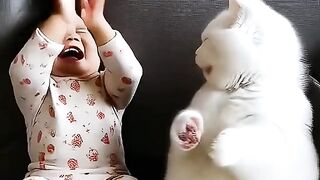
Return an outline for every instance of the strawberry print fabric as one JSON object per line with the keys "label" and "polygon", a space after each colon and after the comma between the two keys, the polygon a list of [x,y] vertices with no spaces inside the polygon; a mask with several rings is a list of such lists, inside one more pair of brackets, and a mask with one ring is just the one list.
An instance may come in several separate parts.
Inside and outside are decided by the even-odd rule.
{"label": "strawberry print fabric", "polygon": [[17,103],[24,116],[27,129],[28,149],[31,161],[28,167],[27,179],[44,179],[61,180],[90,179],[95,180],[136,179],[130,176],[125,164],[121,133],[121,120],[117,110],[125,108],[131,100],[135,92],[142,74],[142,69],[131,50],[119,32],[116,32],[116,36],[108,43],[98,48],[100,56],[105,66],[106,70],[89,79],[76,79],[68,77],[54,77],[51,73],[54,60],[63,49],[63,45],[54,42],[47,38],[38,28],[13,61],[9,71]]}

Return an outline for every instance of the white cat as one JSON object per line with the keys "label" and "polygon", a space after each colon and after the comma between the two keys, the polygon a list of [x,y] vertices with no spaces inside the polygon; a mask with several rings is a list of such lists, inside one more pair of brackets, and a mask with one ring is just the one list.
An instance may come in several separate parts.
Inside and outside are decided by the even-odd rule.
{"label": "white cat", "polygon": [[296,33],[290,22],[284,17],[272,9],[261,0],[229,0],[229,9],[222,12],[207,26],[202,35],[202,44],[196,52],[196,64],[202,69],[206,82],[195,95],[189,107],[178,114],[175,118],[171,127],[171,145],[168,156],[166,180],[317,180],[319,171],[317,165],[317,157],[312,140],[310,129],[312,125],[312,108],[304,93],[307,70],[302,61],[302,48]]}

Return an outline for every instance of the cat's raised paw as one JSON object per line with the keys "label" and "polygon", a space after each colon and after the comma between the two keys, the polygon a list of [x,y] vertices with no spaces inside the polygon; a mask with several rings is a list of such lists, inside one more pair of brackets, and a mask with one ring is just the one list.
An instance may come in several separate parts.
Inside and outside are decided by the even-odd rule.
{"label": "cat's raised paw", "polygon": [[188,110],[181,112],[174,120],[173,124],[171,128],[171,137],[175,144],[179,146],[181,150],[186,151],[192,150],[194,148],[199,144],[201,137],[201,136],[203,129],[203,123],[202,116],[196,111],[191,110]]}
{"label": "cat's raised paw", "polygon": [[186,124],[185,129],[184,131],[178,133],[178,139],[181,141],[179,142],[183,150],[189,150],[196,146],[199,143],[200,139],[199,134],[197,132],[197,127],[194,122],[190,122]]}

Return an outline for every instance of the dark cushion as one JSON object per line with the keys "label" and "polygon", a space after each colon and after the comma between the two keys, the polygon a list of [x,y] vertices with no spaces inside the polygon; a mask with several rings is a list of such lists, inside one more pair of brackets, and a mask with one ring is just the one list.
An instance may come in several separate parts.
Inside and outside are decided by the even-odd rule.
{"label": "dark cushion", "polygon": [[[114,28],[119,29],[130,45],[144,68],[144,74],[138,90],[123,119],[123,136],[126,152],[127,164],[131,172],[141,180],[162,180],[165,172],[166,158],[169,142],[169,129],[172,119],[178,111],[187,106],[195,92],[203,82],[201,74],[194,62],[194,51],[200,43],[200,35],[205,26],[217,13],[226,7],[226,1],[196,0],[183,1],[179,0],[141,0],[137,1],[123,0],[111,0],[108,4],[107,18]],[[23,118],[16,105],[13,94],[8,74],[9,65],[11,61],[26,41],[39,22],[47,17],[50,12],[50,6],[47,1],[39,0],[0,0],[0,53],[1,83],[0,97],[2,105],[0,109],[1,124],[0,129],[0,175],[9,177],[3,179],[22,179],[26,171],[29,160],[27,152],[25,129]],[[308,91],[306,92],[314,107],[314,128],[313,133],[318,150],[319,149],[320,91],[320,86],[315,81],[320,79],[320,70],[319,57],[320,37],[318,33],[320,29],[320,10],[318,2],[309,0],[275,1],[269,0],[269,4],[289,18],[295,25],[302,39],[306,52],[306,57],[311,65],[311,75],[315,78],[310,80]]]}

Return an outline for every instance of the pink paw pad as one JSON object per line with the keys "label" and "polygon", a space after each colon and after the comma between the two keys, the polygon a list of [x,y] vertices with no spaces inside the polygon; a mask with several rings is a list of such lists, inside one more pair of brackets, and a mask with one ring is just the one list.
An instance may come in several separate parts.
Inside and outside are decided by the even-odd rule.
{"label": "pink paw pad", "polygon": [[178,139],[179,137],[181,147],[185,150],[190,150],[197,146],[200,141],[200,138],[198,128],[195,122],[192,119],[192,121],[187,123],[185,126],[185,130],[179,133],[178,134]]}

